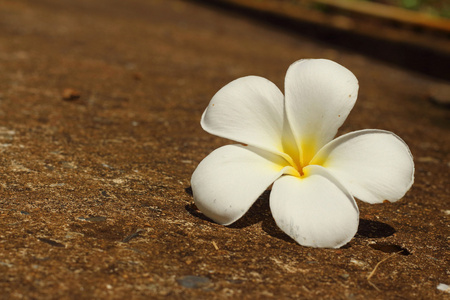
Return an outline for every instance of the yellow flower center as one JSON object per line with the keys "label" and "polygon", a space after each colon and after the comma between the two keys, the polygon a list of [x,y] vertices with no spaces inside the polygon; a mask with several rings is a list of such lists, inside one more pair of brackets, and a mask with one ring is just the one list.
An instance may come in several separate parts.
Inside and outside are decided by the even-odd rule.
{"label": "yellow flower center", "polygon": [[297,174],[291,174],[302,178],[306,177],[308,175],[305,169],[310,163],[317,151],[316,144],[313,139],[302,139],[301,146],[300,144],[301,149],[299,150],[297,145],[293,142],[293,139],[287,139],[283,141],[283,152],[288,155],[290,159],[288,160],[289,164],[299,173]]}

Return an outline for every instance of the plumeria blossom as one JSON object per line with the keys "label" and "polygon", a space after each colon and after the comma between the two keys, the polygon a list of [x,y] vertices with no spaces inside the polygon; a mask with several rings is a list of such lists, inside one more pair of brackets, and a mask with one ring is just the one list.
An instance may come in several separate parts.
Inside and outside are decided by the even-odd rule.
{"label": "plumeria blossom", "polygon": [[310,59],[295,62],[288,69],[285,80],[285,95],[270,81],[262,77],[248,76],[232,81],[217,92],[202,115],[201,126],[208,133],[240,143],[220,147],[207,156],[198,166],[192,175],[191,184],[196,206],[208,217],[219,224],[228,225],[241,218],[264,191],[271,186],[270,208],[277,226],[301,245],[315,247],[338,248],[349,242],[357,232],[359,221],[359,210],[354,198],[370,203],[394,202],[402,198],[414,182],[414,164],[410,150],[403,140],[389,131],[373,129],[354,131],[333,139],[355,104],[359,87],[356,77],[347,69],[333,61],[322,59]]}

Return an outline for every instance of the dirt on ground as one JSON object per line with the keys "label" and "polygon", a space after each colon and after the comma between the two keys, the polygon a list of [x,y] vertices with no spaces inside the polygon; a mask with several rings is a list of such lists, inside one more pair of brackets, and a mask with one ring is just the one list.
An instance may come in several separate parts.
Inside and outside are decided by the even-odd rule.
{"label": "dirt on ground", "polygon": [[[448,299],[450,295],[442,284],[449,285],[450,147],[450,88],[448,82],[355,51],[303,33],[301,27],[288,31],[267,22],[196,2],[144,0],[118,1],[0,0],[0,299],[388,299]],[[300,246],[278,229],[273,220],[268,205],[268,192],[264,193],[247,214],[234,225],[226,227],[211,222],[194,207],[189,178],[198,163],[215,148],[231,142],[208,134],[200,128],[199,118],[215,92],[232,80],[247,75],[263,76],[274,82],[283,90],[285,72],[290,64],[300,58],[330,58],[350,69],[360,81],[359,100],[339,134],[359,129],[376,128],[393,131],[407,142],[415,158],[415,184],[402,200],[373,206],[359,201],[360,219],[358,235],[342,249],[317,249]]]}

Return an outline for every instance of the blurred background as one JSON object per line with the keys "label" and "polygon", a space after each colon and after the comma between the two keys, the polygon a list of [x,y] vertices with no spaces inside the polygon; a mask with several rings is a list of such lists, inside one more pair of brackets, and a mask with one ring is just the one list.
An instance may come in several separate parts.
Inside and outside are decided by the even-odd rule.
{"label": "blurred background", "polygon": [[443,66],[450,66],[450,0],[376,0],[372,1],[362,0],[210,0],[209,5],[220,7],[265,21],[296,33],[354,51],[358,51],[370,56],[395,64],[408,69],[446,80],[450,80],[450,73]]}

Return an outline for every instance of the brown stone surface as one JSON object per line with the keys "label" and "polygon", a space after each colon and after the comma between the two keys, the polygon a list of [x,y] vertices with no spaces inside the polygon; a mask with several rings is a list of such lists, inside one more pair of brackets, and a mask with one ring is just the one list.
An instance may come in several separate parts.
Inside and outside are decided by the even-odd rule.
{"label": "brown stone surface", "polygon": [[[319,42],[242,17],[189,2],[145,0],[118,1],[0,0],[0,7],[0,229],[0,299],[302,299],[444,299],[448,294],[436,288],[439,283],[449,284],[449,194],[450,156],[449,111],[429,101],[430,91],[444,83],[323,42]],[[282,88],[286,69],[295,60],[307,57],[331,58],[349,68],[360,80],[360,98],[341,132],[366,128],[379,128],[394,131],[409,144],[416,161],[416,183],[404,199],[394,204],[370,205],[359,202],[361,221],[359,233],[346,247],[337,250],[305,248],[295,243],[277,229],[271,217],[265,193],[242,221],[226,228],[206,220],[195,208],[189,190],[190,176],[198,162],[212,150],[228,142],[203,132],[199,124],[200,115],[212,96],[221,86],[238,77],[253,74],[266,77]]]}

